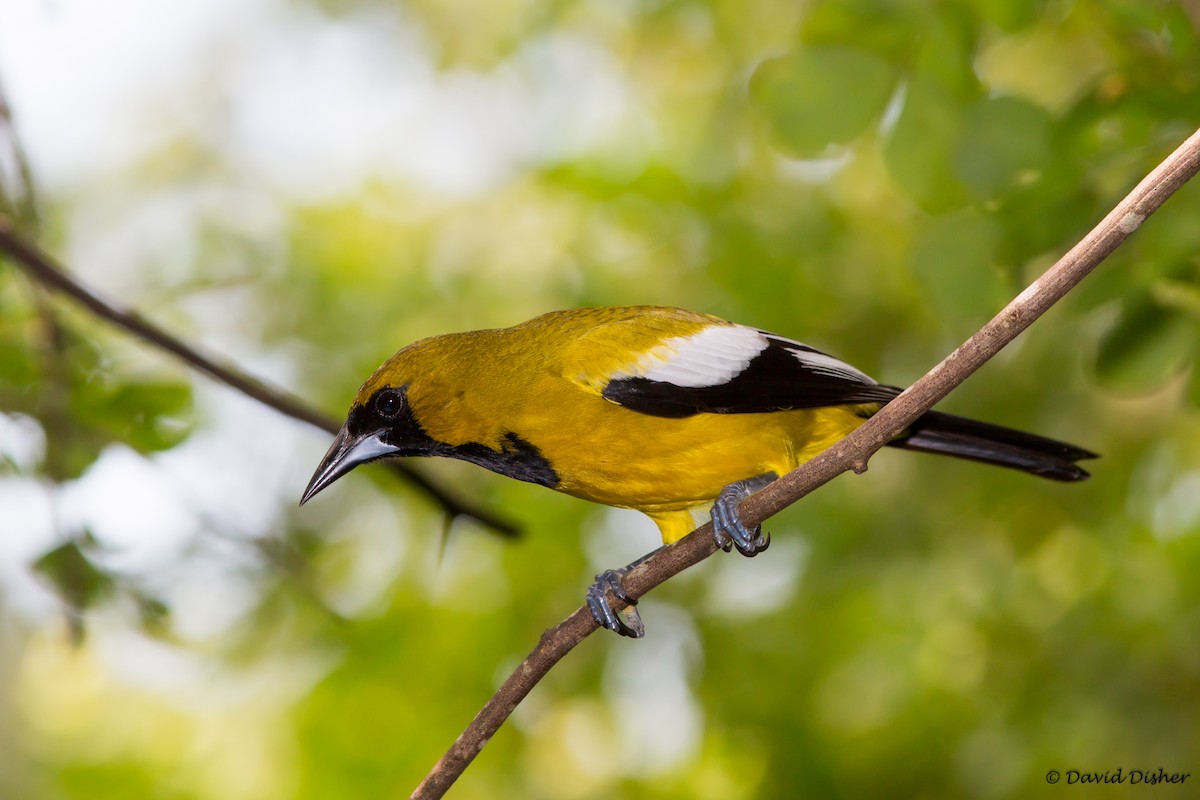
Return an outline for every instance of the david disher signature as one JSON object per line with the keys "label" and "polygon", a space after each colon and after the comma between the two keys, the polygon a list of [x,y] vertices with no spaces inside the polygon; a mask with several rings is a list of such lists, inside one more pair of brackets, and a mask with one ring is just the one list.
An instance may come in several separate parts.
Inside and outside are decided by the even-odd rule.
{"label": "david disher signature", "polygon": [[1112,771],[1092,772],[1076,770],[1066,770],[1064,774],[1056,770],[1049,770],[1046,775],[1046,783],[1055,784],[1063,782],[1069,785],[1078,784],[1143,784],[1147,785],[1164,784],[1184,784],[1192,773],[1176,773],[1168,772],[1160,767],[1156,771],[1136,769],[1128,770],[1121,768]]}

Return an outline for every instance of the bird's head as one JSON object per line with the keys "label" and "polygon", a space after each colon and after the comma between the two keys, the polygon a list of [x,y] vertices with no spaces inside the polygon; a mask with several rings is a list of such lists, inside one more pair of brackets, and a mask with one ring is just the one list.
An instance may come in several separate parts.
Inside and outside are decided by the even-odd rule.
{"label": "bird's head", "polygon": [[312,477],[301,498],[301,505],[358,465],[388,457],[429,455],[434,443],[424,431],[414,415],[409,400],[410,388],[419,375],[413,374],[411,352],[416,345],[399,352],[381,366],[361,387],[350,409],[345,422]]}

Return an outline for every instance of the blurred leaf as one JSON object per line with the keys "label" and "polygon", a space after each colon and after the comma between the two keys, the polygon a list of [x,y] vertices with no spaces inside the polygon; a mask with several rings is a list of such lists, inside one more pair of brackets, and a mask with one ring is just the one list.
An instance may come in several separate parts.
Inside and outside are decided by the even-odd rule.
{"label": "blurred leaf", "polygon": [[[807,10],[801,33],[802,41],[808,45],[852,46],[870,53],[890,63],[900,66],[908,62],[914,42],[921,34],[932,13],[931,4],[926,0],[909,0],[903,3],[892,0],[817,0]],[[872,24],[864,25],[863,20],[870,20]]]}
{"label": "blurred leaf", "polygon": [[1086,185],[1083,172],[1065,150],[1059,150],[1061,157],[1050,163],[1036,180],[1016,186],[1001,198],[986,204],[986,208],[1003,224],[1005,231],[999,256],[1004,264],[1019,267],[1035,257],[1058,257],[1069,245],[1063,238],[1063,230],[1083,232],[1097,222],[1096,198]]}
{"label": "blurred leaf", "polygon": [[[1105,4],[1104,11],[1111,16],[1112,23],[1120,26],[1131,38],[1129,43],[1132,53],[1142,57],[1148,63],[1183,57],[1184,62],[1194,56],[1200,29],[1195,6],[1189,3],[1161,3],[1113,2]],[[1194,61],[1189,65],[1194,69]]]}
{"label": "blurred leaf", "polygon": [[[84,552],[80,540],[71,540],[49,551],[38,558],[32,566],[34,571],[47,580],[72,612],[84,612],[112,594],[115,586],[113,578],[105,571],[95,566]],[[76,615],[70,615],[76,640],[83,631]],[[84,534],[83,543],[91,542],[90,535]]]}
{"label": "blurred leaf", "polygon": [[930,81],[917,77],[907,84],[901,112],[883,147],[884,161],[892,178],[921,206],[931,212],[943,212],[965,204],[967,197],[950,164],[950,156],[959,139],[963,124],[961,106],[945,91]]}
{"label": "blurred leaf", "polygon": [[996,97],[982,100],[966,111],[960,140],[953,159],[957,175],[979,200],[989,200],[1019,185],[1036,181],[1054,156],[1051,141],[1051,119],[1044,110],[1026,101],[1011,97]]}
{"label": "blurred leaf", "polygon": [[822,155],[830,145],[845,145],[861,134],[880,115],[896,85],[897,73],[886,62],[864,51],[847,47],[819,46],[800,49],[787,56],[768,60],[759,66],[751,80],[751,94],[759,111],[765,115],[781,149],[798,158],[810,158]]}
{"label": "blurred leaf", "polygon": [[[0,401],[15,409],[39,388],[35,385],[39,377],[38,352],[38,320],[30,303],[31,295],[20,274],[11,268],[0,254]],[[11,280],[14,275],[18,280]]]}
{"label": "blurred leaf", "polygon": [[1146,299],[1126,302],[1117,321],[1101,340],[1096,359],[1096,370],[1100,378],[1111,388],[1130,391],[1147,391],[1155,388],[1174,376],[1196,356],[1197,336],[1196,324]]}
{"label": "blurred leaf", "polygon": [[1008,298],[1005,284],[994,260],[1003,236],[1003,229],[995,220],[971,210],[963,210],[937,218],[926,227],[914,248],[912,266],[940,317],[966,320],[980,324],[998,310]]}
{"label": "blurred leaf", "polygon": [[7,384],[15,390],[27,390],[37,376],[37,367],[28,343],[6,337],[0,337],[0,384]]}
{"label": "blurred leaf", "polygon": [[983,18],[1008,33],[1013,33],[1033,25],[1047,10],[1048,4],[1043,0],[971,0],[971,5],[978,9]]}
{"label": "blurred leaf", "polygon": [[911,68],[911,74],[936,85],[950,95],[957,103],[967,103],[980,95],[980,87],[975,65],[979,35],[978,23],[967,4],[946,4],[938,14],[932,14],[925,20],[919,37],[915,41],[915,53]]}
{"label": "blurred leaf", "polygon": [[1200,322],[1200,286],[1195,283],[1164,278],[1156,281],[1151,285],[1151,295],[1154,301],[1165,309],[1169,309],[1190,316],[1195,322]]}
{"label": "blurred leaf", "polygon": [[78,384],[71,400],[75,418],[102,431],[144,453],[168,449],[183,440],[191,429],[187,417],[191,407],[191,388],[183,383],[156,381],[114,384],[110,379],[93,379]]}
{"label": "blurred leaf", "polygon": [[141,592],[130,590],[129,593],[137,604],[140,623],[143,631],[153,636],[162,636],[167,633],[170,617],[170,608],[164,601]]}

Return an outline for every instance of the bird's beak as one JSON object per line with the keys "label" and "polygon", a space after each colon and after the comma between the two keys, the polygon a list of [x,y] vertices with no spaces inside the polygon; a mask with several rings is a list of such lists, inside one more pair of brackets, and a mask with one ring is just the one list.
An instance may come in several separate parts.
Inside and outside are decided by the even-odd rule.
{"label": "bird's beak", "polygon": [[375,431],[365,435],[353,436],[344,425],[335,438],[331,446],[313,475],[299,502],[302,505],[333,482],[360,464],[397,453],[401,449],[382,441],[383,430]]}

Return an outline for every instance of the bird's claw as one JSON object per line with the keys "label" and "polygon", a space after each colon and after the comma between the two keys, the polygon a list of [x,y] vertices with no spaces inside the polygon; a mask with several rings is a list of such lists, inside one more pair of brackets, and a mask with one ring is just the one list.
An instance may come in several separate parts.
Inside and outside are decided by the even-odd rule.
{"label": "bird's claw", "polygon": [[[627,570],[610,570],[597,574],[595,582],[587,589],[586,600],[590,611],[597,624],[620,635],[632,638],[642,638],[645,633],[645,628],[636,607],[636,599],[627,593],[620,581]],[[614,599],[627,605],[622,613],[616,610],[613,603]]]}
{"label": "bird's claw", "polygon": [[735,546],[742,555],[752,557],[764,551],[770,546],[770,533],[763,533],[761,526],[750,529],[743,524],[738,510],[740,503],[764,485],[758,478],[733,483],[723,489],[714,503],[711,513],[714,543],[727,553]]}

